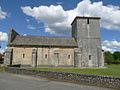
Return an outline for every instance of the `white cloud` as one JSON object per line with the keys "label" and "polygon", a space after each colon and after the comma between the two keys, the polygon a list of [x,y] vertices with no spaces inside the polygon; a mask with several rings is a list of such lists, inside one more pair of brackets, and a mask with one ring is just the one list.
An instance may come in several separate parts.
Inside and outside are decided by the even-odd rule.
{"label": "white cloud", "polygon": [[45,31],[51,33],[57,34],[61,34],[61,31],[63,35],[64,30],[69,31],[70,27],[70,22],[67,26],[68,21],[67,23],[67,14],[62,7],[63,6],[57,5],[59,6],[55,6],[51,5],[52,6],[44,6],[34,7],[32,10],[32,8],[28,6],[24,7],[21,7],[21,8],[26,15],[34,17],[36,20],[44,22],[45,26]]}
{"label": "white cloud", "polygon": [[27,28],[31,30],[35,30],[37,28],[33,26],[32,27],[29,23],[29,25],[27,25]]}
{"label": "white cloud", "polygon": [[28,6],[21,7],[22,10],[25,14],[34,18],[38,21],[41,21],[45,23],[45,31],[53,34],[66,34],[70,33],[71,23],[75,17],[76,16],[96,16],[101,17],[101,27],[111,30],[116,30],[120,31],[120,7],[118,6],[109,5],[105,6],[102,1],[97,2],[93,2],[93,3],[89,0],[84,0],[80,2],[79,2],[75,8],[70,10],[66,10],[66,12],[61,5],[54,6],[56,5],[44,6],[35,7],[31,8],[32,7]]}
{"label": "white cloud", "polygon": [[2,11],[2,8],[0,6],[0,18],[1,20],[6,18],[7,16],[7,12]]}
{"label": "white cloud", "polygon": [[27,34],[23,34],[23,36],[27,36]]}
{"label": "white cloud", "polygon": [[0,41],[7,41],[8,40],[8,36],[7,33],[0,32]]}
{"label": "white cloud", "polygon": [[3,54],[5,51],[5,49],[0,49],[0,53]]}
{"label": "white cloud", "polygon": [[4,47],[6,48],[2,48],[1,47],[0,52],[2,55],[8,47]]}
{"label": "white cloud", "polygon": [[102,48],[103,50],[112,52],[116,51],[120,51],[120,41],[112,40],[113,41],[106,40],[102,42]]}

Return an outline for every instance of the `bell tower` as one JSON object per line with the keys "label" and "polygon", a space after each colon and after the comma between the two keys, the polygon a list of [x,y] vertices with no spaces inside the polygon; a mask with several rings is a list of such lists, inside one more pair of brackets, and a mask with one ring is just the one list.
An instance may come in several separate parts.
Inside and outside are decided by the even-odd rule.
{"label": "bell tower", "polygon": [[101,47],[100,34],[100,17],[76,17],[72,23],[71,26],[72,24],[72,37],[74,37],[78,45],[78,49],[76,50],[75,51],[75,66],[78,67],[102,67],[104,66],[104,62],[103,55]]}

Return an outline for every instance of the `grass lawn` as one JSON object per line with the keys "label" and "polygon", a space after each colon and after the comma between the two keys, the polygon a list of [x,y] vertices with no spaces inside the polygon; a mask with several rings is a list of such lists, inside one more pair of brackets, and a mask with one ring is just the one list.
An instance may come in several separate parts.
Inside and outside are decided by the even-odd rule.
{"label": "grass lawn", "polygon": [[32,68],[32,70],[43,70],[52,71],[65,72],[79,73],[84,74],[91,74],[98,75],[109,76],[120,77],[120,64],[118,65],[109,65],[105,66],[108,68],[89,68],[91,69],[86,68],[82,69],[78,68]]}

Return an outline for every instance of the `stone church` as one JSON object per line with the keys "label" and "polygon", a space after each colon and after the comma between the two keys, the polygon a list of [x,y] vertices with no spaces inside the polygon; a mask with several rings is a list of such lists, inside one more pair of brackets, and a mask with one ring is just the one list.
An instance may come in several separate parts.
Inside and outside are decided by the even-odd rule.
{"label": "stone church", "polygon": [[31,67],[103,67],[104,65],[104,61],[103,52],[101,48],[100,33],[100,18],[98,17],[81,17],[77,16],[73,21],[71,24],[72,26],[72,34],[71,38],[61,37],[57,37],[37,36],[25,36],[21,35],[14,30],[12,28],[9,32],[8,44],[8,48],[6,49],[5,56],[4,65],[6,66],[19,65],[22,67],[26,67],[24,66]]}

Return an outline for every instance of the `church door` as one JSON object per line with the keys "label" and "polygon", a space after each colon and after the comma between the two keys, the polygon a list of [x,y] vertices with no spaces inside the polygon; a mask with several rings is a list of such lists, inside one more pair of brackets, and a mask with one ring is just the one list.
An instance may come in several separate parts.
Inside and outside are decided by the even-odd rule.
{"label": "church door", "polygon": [[54,53],[55,58],[54,61],[55,59],[54,64],[56,66],[60,65],[59,64],[59,53]]}

